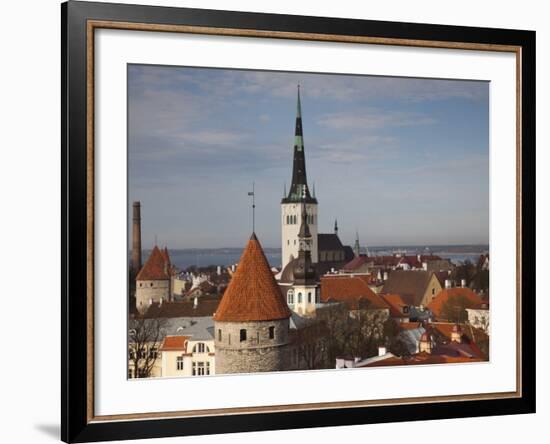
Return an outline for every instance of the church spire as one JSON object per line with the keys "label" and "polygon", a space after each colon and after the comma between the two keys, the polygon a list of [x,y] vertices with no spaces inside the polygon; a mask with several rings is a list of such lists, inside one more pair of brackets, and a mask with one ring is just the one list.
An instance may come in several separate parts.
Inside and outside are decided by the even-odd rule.
{"label": "church spire", "polygon": [[283,202],[301,202],[316,203],[316,198],[311,196],[307,183],[303,137],[302,120],[301,100],[300,95],[300,87],[298,84],[296,117],[295,130],[294,151],[292,181],[288,195],[283,200]]}
{"label": "church spire", "polygon": [[293,274],[294,272],[294,284],[308,284],[316,282],[316,269],[312,262],[311,253],[311,246],[312,236],[309,228],[307,210],[305,202],[302,202],[302,218],[300,228],[298,235],[299,243],[299,248],[298,257],[294,265]]}

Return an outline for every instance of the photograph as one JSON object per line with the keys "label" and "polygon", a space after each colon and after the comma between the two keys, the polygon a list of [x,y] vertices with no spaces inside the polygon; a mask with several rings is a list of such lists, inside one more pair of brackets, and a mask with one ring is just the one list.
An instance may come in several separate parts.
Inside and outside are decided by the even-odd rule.
{"label": "photograph", "polygon": [[128,380],[299,371],[362,371],[374,367],[447,364],[483,366],[490,362],[490,136],[490,82],[481,80],[358,75],[344,73],[276,71],[128,63],[127,68],[127,271],[128,293],[110,296],[127,299],[127,334]]}

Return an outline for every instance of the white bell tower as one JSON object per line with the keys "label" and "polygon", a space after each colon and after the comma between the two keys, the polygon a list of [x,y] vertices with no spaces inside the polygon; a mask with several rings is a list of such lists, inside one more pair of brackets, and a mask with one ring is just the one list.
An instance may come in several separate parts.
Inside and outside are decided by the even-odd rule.
{"label": "white bell tower", "polygon": [[301,112],[300,90],[298,85],[297,109],[294,149],[292,181],[288,194],[286,192],[281,202],[282,250],[282,270],[293,258],[297,258],[300,244],[299,233],[303,212],[305,211],[310,232],[312,237],[311,242],[311,259],[313,263],[318,263],[318,205],[315,193],[311,194],[307,182]]}

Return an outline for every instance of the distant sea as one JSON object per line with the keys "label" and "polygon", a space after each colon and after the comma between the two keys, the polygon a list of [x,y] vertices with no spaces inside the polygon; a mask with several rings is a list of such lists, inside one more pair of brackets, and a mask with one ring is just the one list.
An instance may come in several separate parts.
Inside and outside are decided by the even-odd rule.
{"label": "distant sea", "polygon": [[[427,246],[403,246],[399,247],[391,246],[369,247],[369,255],[375,256],[397,254],[406,255],[429,254],[434,254],[446,259],[450,259],[453,263],[458,264],[462,263],[467,260],[475,263],[480,255],[488,252],[489,248],[488,245],[431,245]],[[242,248],[218,248],[214,249],[169,249],[172,264],[181,269],[185,269],[191,266],[205,267],[210,266],[229,266],[238,262],[242,253]],[[263,248],[269,262],[272,267],[281,267],[281,252],[280,248]],[[143,262],[149,255],[151,250],[143,250]]]}

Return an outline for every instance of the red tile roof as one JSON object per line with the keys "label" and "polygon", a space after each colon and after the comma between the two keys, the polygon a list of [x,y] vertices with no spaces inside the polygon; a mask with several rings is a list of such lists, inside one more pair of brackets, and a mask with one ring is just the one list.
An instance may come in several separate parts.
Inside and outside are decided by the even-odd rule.
{"label": "red tile roof", "polygon": [[166,336],[164,339],[159,351],[182,351],[186,352],[188,339],[191,338],[188,336]]}
{"label": "red tile roof", "polygon": [[348,271],[353,271],[359,268],[365,264],[371,262],[371,258],[368,258],[370,257],[363,255],[361,255],[353,258],[351,261],[344,265],[342,269]]}
{"label": "red tile roof", "polygon": [[371,290],[368,285],[367,280],[359,276],[347,275],[341,275],[325,276],[321,278],[321,302],[343,302],[347,304],[351,310],[355,310],[360,308],[361,303],[365,302],[368,308],[379,309],[389,309],[388,304],[378,295]]}
{"label": "red tile roof", "polygon": [[169,273],[171,268],[168,252],[166,248],[162,251],[156,246],[155,246],[146,262],[136,277],[136,280],[168,280],[170,277]]}
{"label": "red tile roof", "polygon": [[380,295],[389,306],[390,308],[390,315],[393,317],[409,317],[409,314],[403,312],[403,308],[409,305],[403,301],[402,297],[398,294],[382,294]]}
{"label": "red tile roof", "polygon": [[412,330],[420,328],[423,324],[420,322],[400,322],[396,324],[400,329],[405,330]]}
{"label": "red tile roof", "polygon": [[477,357],[454,356],[438,355],[434,355],[424,352],[413,355],[411,358],[403,358],[395,356],[392,356],[382,360],[377,361],[364,365],[364,367],[393,366],[404,365],[440,364],[449,363],[461,363],[480,362],[485,360]]}
{"label": "red tile roof", "polygon": [[434,299],[426,307],[433,312],[436,317],[440,317],[443,305],[447,302],[449,298],[454,297],[463,297],[473,306],[477,306],[483,301],[480,297],[470,289],[466,287],[457,287],[453,288],[444,289],[438,293]]}
{"label": "red tile roof", "polygon": [[255,235],[253,234],[242,254],[237,269],[230,282],[214,315],[214,321],[231,322],[239,322],[273,320],[289,318],[291,313],[280,291],[261,246]]}

